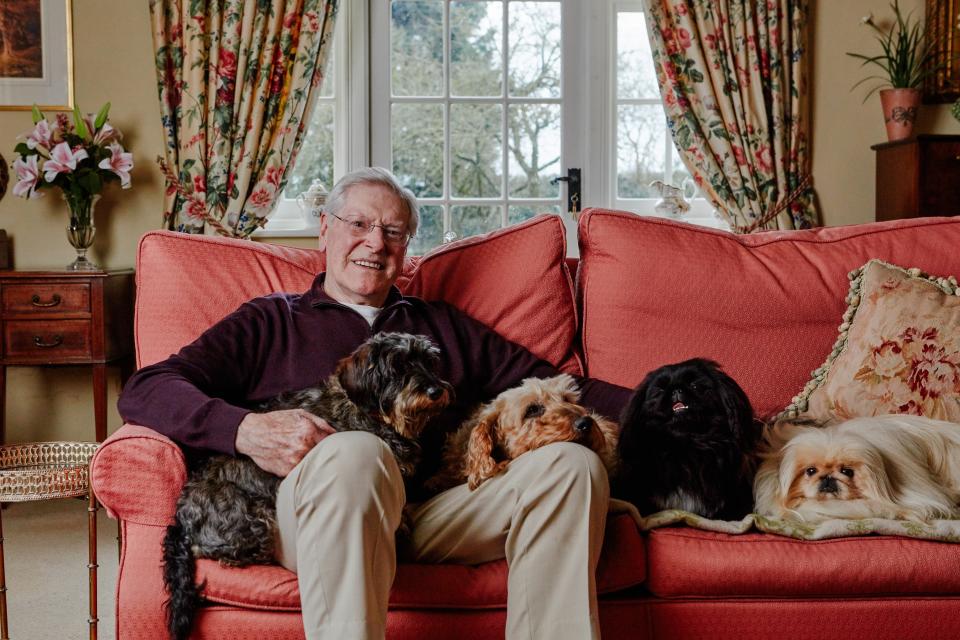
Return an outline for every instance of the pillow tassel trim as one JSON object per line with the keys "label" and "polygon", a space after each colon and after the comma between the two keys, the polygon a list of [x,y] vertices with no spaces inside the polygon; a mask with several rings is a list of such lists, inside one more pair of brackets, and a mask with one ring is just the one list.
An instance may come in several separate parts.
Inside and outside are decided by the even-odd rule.
{"label": "pillow tassel trim", "polygon": [[941,277],[932,276],[915,267],[907,269],[876,259],[872,259],[862,266],[849,272],[850,287],[845,300],[847,306],[838,329],[839,333],[829,355],[821,366],[811,372],[811,377],[799,394],[793,397],[790,404],[777,416],[775,420],[795,419],[807,410],[810,395],[822,385],[834,362],[847,345],[848,334],[861,301],[861,287],[864,273],[871,264],[876,263],[901,272],[912,278],[922,279],[934,285],[948,295],[960,297],[960,286],[955,276]]}

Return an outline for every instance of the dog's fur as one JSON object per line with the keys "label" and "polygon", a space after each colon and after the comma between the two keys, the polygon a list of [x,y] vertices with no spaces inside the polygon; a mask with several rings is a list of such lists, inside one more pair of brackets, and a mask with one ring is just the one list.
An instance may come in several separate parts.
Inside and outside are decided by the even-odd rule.
{"label": "dog's fur", "polygon": [[774,425],[766,435],[766,450],[755,480],[756,511],[764,515],[815,522],[835,518],[882,518],[924,521],[936,518],[960,518],[960,425],[911,415],[887,415],[857,418],[826,426],[785,422]]}
{"label": "dog's fur", "polygon": [[[323,418],[337,431],[368,431],[382,438],[391,449],[405,478],[413,476],[420,457],[420,447],[416,440],[428,421],[451,402],[452,388],[437,376],[439,350],[427,337],[398,333],[383,333],[371,337],[341,362],[325,384],[282,395],[260,407],[262,411],[302,408]],[[164,579],[169,598],[167,605],[168,629],[172,638],[179,640],[188,638],[203,587],[194,584],[195,558],[212,558],[232,567],[274,561],[275,501],[279,478],[263,470],[246,457],[216,456],[191,475],[178,501],[174,523],[168,527],[164,542]]]}
{"label": "dog's fur", "polygon": [[619,469],[612,484],[612,496],[632,502],[644,514],[667,509],[682,509],[708,518],[739,519],[750,511],[752,504],[751,484],[755,467],[755,450],[761,435],[761,424],[756,421],[748,398],[738,384],[713,361],[698,358],[661,367],[649,373],[636,389],[621,417],[621,430],[618,448]]}
{"label": "dog's fur", "polygon": [[449,436],[445,444],[441,470],[425,484],[429,490],[438,492],[466,482],[471,490],[505,469],[511,461],[524,453],[555,442],[577,442],[595,451],[609,470],[614,463],[617,432],[617,425],[578,404],[580,394],[574,379],[565,373],[548,379],[527,378],[518,386],[504,391],[491,401],[477,409],[459,429]]}

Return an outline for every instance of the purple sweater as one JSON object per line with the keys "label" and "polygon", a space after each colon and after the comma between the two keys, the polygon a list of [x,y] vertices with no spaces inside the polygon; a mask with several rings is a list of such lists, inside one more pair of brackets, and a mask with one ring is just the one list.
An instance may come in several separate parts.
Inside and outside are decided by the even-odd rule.
{"label": "purple sweater", "polygon": [[[190,453],[217,452],[233,454],[238,425],[252,408],[284,391],[304,388],[326,380],[340,361],[374,333],[396,331],[425,335],[434,340],[441,350],[440,375],[454,386],[455,401],[423,436],[424,457],[420,477],[427,477],[438,465],[445,434],[457,428],[474,407],[529,377],[547,377],[558,374],[557,369],[446,303],[403,296],[394,286],[372,328],[359,313],[333,300],[323,290],[324,274],[319,274],[310,290],[302,294],[273,294],[248,301],[167,360],[140,369],[128,380],[117,406],[125,422],[148,426],[170,437]],[[628,400],[630,390],[587,378],[580,380],[584,404],[615,420]]]}

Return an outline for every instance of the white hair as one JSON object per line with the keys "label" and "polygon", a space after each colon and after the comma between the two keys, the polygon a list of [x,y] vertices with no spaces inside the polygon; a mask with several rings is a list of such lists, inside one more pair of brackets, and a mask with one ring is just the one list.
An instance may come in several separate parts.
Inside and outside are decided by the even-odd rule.
{"label": "white hair", "polygon": [[404,187],[389,170],[379,167],[365,167],[349,173],[342,177],[331,190],[323,207],[323,212],[338,215],[344,204],[346,196],[350,188],[362,184],[377,185],[384,186],[395,194],[404,204],[408,213],[408,225],[411,236],[415,235],[419,225],[419,207],[415,195],[408,189]]}

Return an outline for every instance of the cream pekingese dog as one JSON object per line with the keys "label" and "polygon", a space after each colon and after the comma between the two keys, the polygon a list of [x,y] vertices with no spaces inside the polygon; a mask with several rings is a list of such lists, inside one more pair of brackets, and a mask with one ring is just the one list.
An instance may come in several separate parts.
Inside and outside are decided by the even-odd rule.
{"label": "cream pekingese dog", "polygon": [[920,520],[960,518],[960,425],[907,414],[857,418],[823,427],[781,422],[767,432],[767,451],[754,481],[755,510],[758,514],[782,518],[791,517],[813,522],[835,518],[880,518]]}

